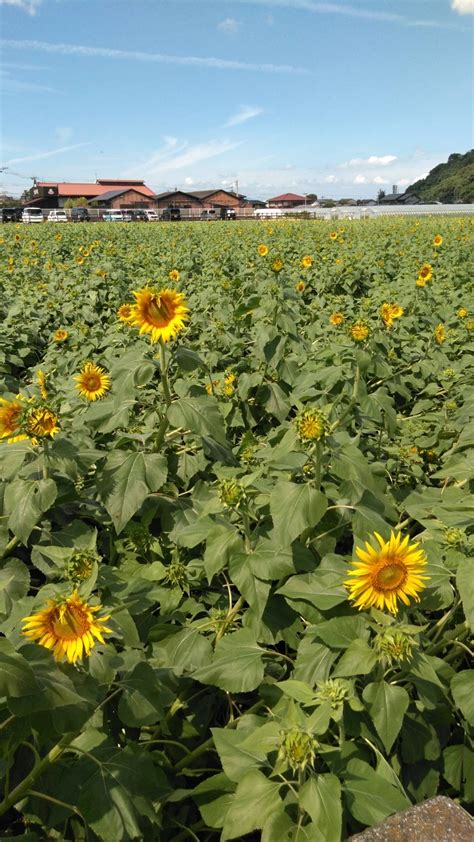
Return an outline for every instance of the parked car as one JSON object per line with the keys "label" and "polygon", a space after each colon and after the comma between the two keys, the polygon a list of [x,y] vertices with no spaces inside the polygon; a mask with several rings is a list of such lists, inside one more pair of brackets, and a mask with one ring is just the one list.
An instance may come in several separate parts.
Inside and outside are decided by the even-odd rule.
{"label": "parked car", "polygon": [[144,209],[135,209],[131,211],[132,222],[133,221],[140,221],[147,222],[149,221],[147,213]]}
{"label": "parked car", "polygon": [[146,208],[145,213],[147,216],[148,221],[157,221],[159,220],[159,216],[156,210],[152,209],[147,209]]}
{"label": "parked car", "polygon": [[1,223],[13,222],[17,222],[21,221],[22,215],[22,207],[6,208],[1,208]]}
{"label": "parked car", "polygon": [[71,208],[71,218],[72,222],[85,222],[90,221],[90,215],[88,209],[81,206]]}
{"label": "parked car", "polygon": [[236,210],[233,208],[227,207],[222,207],[220,210],[220,218],[226,220],[235,220],[236,218]]}
{"label": "parked car", "polygon": [[28,207],[23,209],[22,216],[21,218],[23,223],[43,223],[43,213],[41,208],[33,207]]}
{"label": "parked car", "polygon": [[181,212],[179,208],[170,207],[163,210],[161,217],[161,221],[177,221],[181,220]]}
{"label": "parked car", "polygon": [[201,220],[206,221],[210,221],[215,220],[219,218],[216,209],[206,209],[201,212]]}
{"label": "parked car", "polygon": [[131,212],[127,210],[113,209],[104,211],[102,217],[102,221],[107,222],[128,222],[132,220]]}
{"label": "parked car", "polygon": [[66,214],[64,210],[56,209],[52,209],[49,213],[47,218],[49,222],[56,222],[67,223],[68,219]]}

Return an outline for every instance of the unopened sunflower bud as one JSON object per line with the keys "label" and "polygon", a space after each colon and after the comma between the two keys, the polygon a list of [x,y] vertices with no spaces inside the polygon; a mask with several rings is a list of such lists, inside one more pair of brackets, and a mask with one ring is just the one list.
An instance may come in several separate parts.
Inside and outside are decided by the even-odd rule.
{"label": "unopened sunflower bud", "polygon": [[67,563],[67,578],[73,581],[78,582],[83,581],[90,577],[94,568],[94,564],[98,561],[98,557],[94,551],[90,550],[75,551]]}
{"label": "unopened sunflower bud", "polygon": [[341,708],[343,704],[350,696],[350,689],[348,685],[344,680],[336,679],[329,679],[326,681],[321,683],[315,692],[314,697],[319,703],[329,702],[333,710]]}
{"label": "unopened sunflower bud", "polygon": [[219,483],[219,494],[222,504],[227,508],[238,508],[245,498],[245,491],[242,485],[238,480],[224,479]]}
{"label": "unopened sunflower bud", "polygon": [[294,772],[298,770],[303,771],[309,765],[313,765],[319,745],[312,735],[296,727],[289,730],[284,730],[280,732],[280,743],[278,759],[286,762]]}
{"label": "unopened sunflower bud", "polygon": [[318,410],[309,408],[302,411],[295,420],[295,424],[299,438],[303,442],[311,442],[321,440],[325,435],[327,428],[327,422],[326,418],[322,412]]}
{"label": "unopened sunflower bud", "polygon": [[408,661],[412,658],[413,648],[418,645],[415,640],[402,629],[390,627],[386,627],[380,632],[376,636],[373,642],[373,648],[377,656],[377,660],[383,665],[388,666],[403,661]]}

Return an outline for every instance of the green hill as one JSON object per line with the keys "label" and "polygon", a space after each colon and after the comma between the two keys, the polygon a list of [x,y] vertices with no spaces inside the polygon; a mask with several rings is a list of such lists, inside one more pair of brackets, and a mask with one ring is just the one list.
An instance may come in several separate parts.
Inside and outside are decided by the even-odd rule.
{"label": "green hill", "polygon": [[446,203],[459,201],[468,202],[474,202],[474,149],[464,154],[455,153],[450,155],[447,162],[440,164],[430,171],[427,177],[416,182],[407,188],[407,192],[415,192],[425,201],[439,201]]}

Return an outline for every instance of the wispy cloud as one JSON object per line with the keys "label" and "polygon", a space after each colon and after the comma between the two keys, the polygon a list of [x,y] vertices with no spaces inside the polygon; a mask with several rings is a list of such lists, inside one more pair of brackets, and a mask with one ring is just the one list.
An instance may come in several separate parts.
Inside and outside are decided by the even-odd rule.
{"label": "wispy cloud", "polygon": [[91,144],[88,142],[82,142],[77,144],[66,146],[43,152],[36,153],[32,155],[14,158],[6,161],[4,166],[9,167],[16,164],[45,159],[49,158],[72,151]]}
{"label": "wispy cloud", "polygon": [[0,0],[0,6],[8,6],[15,7],[33,16],[35,15],[38,8],[41,4],[43,0]]}
{"label": "wispy cloud", "polygon": [[365,159],[361,158],[354,158],[340,164],[337,168],[343,169],[352,167],[369,166],[388,166],[397,160],[397,156],[388,154],[381,156],[372,155]]}
{"label": "wispy cloud", "polygon": [[210,140],[202,143],[189,146],[186,141],[180,143],[174,138],[165,138],[164,146],[153,154],[149,159],[136,165],[125,172],[124,176],[132,176],[139,172],[149,180],[184,168],[188,168],[207,160],[212,159],[236,148],[241,143],[224,140]]}
{"label": "wispy cloud", "polygon": [[474,0],[452,0],[451,5],[452,9],[462,15],[469,14],[474,14]]}
{"label": "wispy cloud", "polygon": [[39,93],[60,94],[60,91],[52,87],[33,82],[26,82],[13,78],[7,70],[0,70],[0,81],[2,93],[7,94],[30,93]]}
{"label": "wispy cloud", "polygon": [[14,49],[85,58],[100,58],[116,60],[127,60],[152,63],[170,64],[182,66],[203,67],[226,70],[252,71],[262,73],[276,73],[303,74],[309,72],[304,69],[285,64],[259,63],[252,63],[209,57],[183,56],[135,51],[121,50],[83,45],[79,45],[28,40],[1,39],[0,43],[5,47]]}
{"label": "wispy cloud", "polygon": [[240,23],[234,18],[229,17],[217,24],[217,28],[222,31],[229,34],[236,33],[240,28]]}
{"label": "wispy cloud", "polygon": [[253,118],[263,113],[263,108],[256,106],[241,106],[238,112],[229,118],[229,120],[225,123],[225,127],[229,127],[237,125],[244,123]]}

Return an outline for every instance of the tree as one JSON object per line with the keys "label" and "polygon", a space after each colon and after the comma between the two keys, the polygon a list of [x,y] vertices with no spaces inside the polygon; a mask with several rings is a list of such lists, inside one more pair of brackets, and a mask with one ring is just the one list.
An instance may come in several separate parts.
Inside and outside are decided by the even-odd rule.
{"label": "tree", "polygon": [[380,202],[380,200],[386,196],[386,194],[384,190],[380,189],[378,192],[377,197],[377,201]]}
{"label": "tree", "polygon": [[88,207],[88,200],[84,197],[80,197],[76,199],[68,198],[64,203],[64,208],[69,209],[75,207]]}
{"label": "tree", "polygon": [[318,198],[316,194],[312,193],[308,193],[307,195],[306,193],[306,199],[308,203],[314,202],[318,200]]}
{"label": "tree", "polygon": [[17,198],[11,196],[5,193],[0,195],[0,207],[21,207],[21,200]]}

